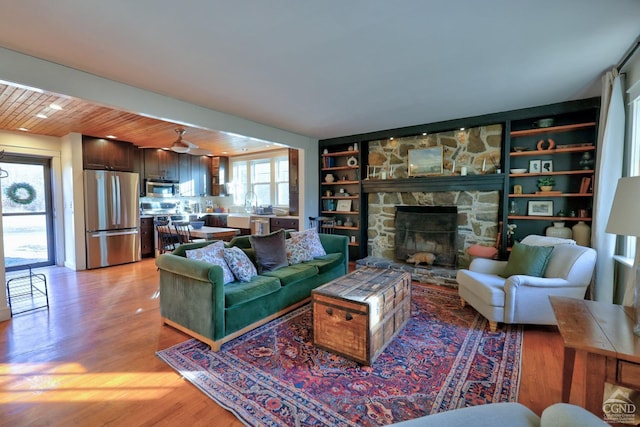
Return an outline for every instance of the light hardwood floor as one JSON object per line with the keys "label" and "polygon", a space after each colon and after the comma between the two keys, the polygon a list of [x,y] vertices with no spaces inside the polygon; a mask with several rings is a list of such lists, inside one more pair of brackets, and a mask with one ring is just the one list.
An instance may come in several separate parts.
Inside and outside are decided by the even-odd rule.
{"label": "light hardwood floor", "polygon": [[[0,426],[127,426],[162,425],[243,426],[234,415],[217,405],[154,355],[157,351],[187,340],[187,336],[160,323],[158,296],[158,274],[152,258],[138,263],[80,272],[57,267],[37,270],[47,275],[50,297],[50,310],[41,310],[15,316],[11,320],[0,323]],[[527,327],[525,333],[520,401],[539,414],[544,407],[560,400],[562,353],[562,341],[555,328]]]}

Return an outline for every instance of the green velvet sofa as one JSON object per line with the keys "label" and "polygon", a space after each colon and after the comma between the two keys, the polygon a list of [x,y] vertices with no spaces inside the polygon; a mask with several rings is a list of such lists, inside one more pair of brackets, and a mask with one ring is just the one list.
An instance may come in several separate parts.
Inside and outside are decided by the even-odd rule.
{"label": "green velvet sofa", "polygon": [[[160,277],[160,306],[162,322],[206,343],[215,351],[219,350],[221,345],[271,320],[304,304],[309,301],[312,289],[346,274],[348,270],[348,236],[319,234],[321,243],[327,254],[309,261],[267,272],[255,277],[249,282],[235,281],[224,285],[222,267],[205,262],[186,258],[186,250],[200,248],[212,242],[203,242],[182,245],[173,252],[160,255],[156,259]],[[240,247],[255,264],[255,257],[248,236],[240,236],[225,245]]]}

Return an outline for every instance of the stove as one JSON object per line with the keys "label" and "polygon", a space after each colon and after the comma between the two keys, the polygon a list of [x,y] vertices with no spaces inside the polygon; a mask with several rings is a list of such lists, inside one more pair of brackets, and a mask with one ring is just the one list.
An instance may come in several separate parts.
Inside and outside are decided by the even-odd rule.
{"label": "stove", "polygon": [[141,215],[146,215],[153,216],[154,222],[158,221],[179,222],[188,221],[189,217],[188,215],[179,211],[179,204],[174,202],[144,202],[140,204],[140,211]]}

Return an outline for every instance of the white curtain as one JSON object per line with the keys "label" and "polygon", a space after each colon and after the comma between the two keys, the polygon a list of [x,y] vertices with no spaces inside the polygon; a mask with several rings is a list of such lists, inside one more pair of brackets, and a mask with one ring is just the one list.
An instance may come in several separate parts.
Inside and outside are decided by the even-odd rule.
{"label": "white curtain", "polygon": [[592,229],[592,247],[596,249],[598,254],[591,298],[598,301],[614,302],[614,257],[616,246],[616,236],[605,231],[612,205],[618,179],[622,176],[622,172],[624,148],[625,116],[624,99],[621,78],[616,68],[605,74],[602,79],[602,92],[598,138],[598,147],[596,159],[596,170],[594,188],[594,199]]}

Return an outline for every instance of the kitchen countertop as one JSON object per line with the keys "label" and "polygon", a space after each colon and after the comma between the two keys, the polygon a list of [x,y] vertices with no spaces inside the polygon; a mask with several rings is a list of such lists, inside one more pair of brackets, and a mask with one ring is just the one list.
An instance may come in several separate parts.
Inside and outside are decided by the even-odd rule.
{"label": "kitchen countertop", "polygon": [[264,215],[245,213],[230,213],[227,212],[223,213],[205,213],[197,214],[201,217],[208,215],[216,215],[218,216],[223,215],[227,216],[246,217],[256,217],[271,218],[294,219],[299,219],[299,216],[292,216],[288,215],[280,216],[274,214]]}
{"label": "kitchen countertop", "polygon": [[[217,216],[227,216],[250,217],[277,218],[288,219],[299,219],[299,216],[292,216],[288,215],[280,216],[273,214],[268,215],[264,215],[244,213],[232,213],[224,212],[222,213],[203,213],[195,214],[200,218],[204,217],[208,215]],[[154,218],[154,215],[146,214],[142,214],[139,218]],[[188,216],[193,214],[185,213],[180,213],[180,215],[184,215]],[[173,215],[171,214],[165,214],[168,215]]]}

